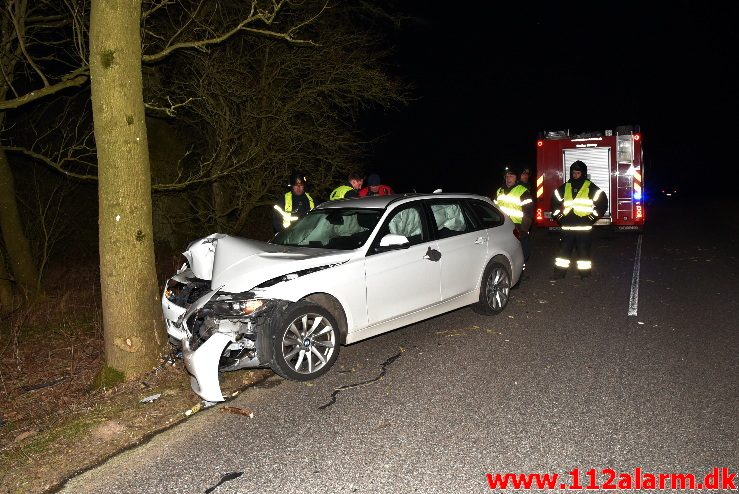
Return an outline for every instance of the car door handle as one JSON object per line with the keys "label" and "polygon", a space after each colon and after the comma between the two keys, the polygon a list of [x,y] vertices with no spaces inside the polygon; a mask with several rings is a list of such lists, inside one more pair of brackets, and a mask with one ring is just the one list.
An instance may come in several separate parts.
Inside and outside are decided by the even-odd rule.
{"label": "car door handle", "polygon": [[475,241],[474,243],[480,245],[480,244],[484,244],[486,240],[485,239],[484,237],[478,237]]}
{"label": "car door handle", "polygon": [[429,247],[425,255],[424,254],[424,259],[430,260],[435,262],[439,261],[441,257],[441,253],[438,251]]}

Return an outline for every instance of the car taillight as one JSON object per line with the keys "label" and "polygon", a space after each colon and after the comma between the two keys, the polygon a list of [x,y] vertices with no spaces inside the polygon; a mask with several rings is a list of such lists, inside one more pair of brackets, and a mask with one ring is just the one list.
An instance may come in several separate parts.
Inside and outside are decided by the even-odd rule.
{"label": "car taillight", "polygon": [[519,230],[515,227],[514,226],[513,232],[514,236],[518,239],[520,240],[520,235]]}

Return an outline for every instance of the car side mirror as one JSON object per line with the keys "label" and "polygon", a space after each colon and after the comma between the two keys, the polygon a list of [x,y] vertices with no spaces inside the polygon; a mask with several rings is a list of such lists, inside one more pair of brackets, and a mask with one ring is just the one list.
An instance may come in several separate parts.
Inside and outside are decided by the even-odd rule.
{"label": "car side mirror", "polygon": [[410,246],[410,242],[406,236],[395,234],[387,234],[381,238],[377,251],[382,252],[393,250],[405,249]]}

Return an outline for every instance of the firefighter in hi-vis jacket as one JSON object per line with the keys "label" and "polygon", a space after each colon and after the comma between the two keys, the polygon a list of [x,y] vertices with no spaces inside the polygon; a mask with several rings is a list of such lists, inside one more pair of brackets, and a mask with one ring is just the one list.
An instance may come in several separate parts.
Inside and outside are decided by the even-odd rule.
{"label": "firefighter in hi-vis jacket", "polygon": [[530,254],[529,237],[529,232],[532,225],[534,207],[532,198],[530,193],[526,186],[519,182],[516,171],[510,167],[504,168],[504,184],[497,190],[493,201],[504,213],[510,217],[519,232],[519,238],[524,256],[524,262],[527,262]]}
{"label": "firefighter in hi-vis jacket", "polygon": [[576,248],[576,265],[581,278],[589,276],[592,268],[592,263],[590,255],[592,240],[592,231],[593,225],[599,217],[605,214],[608,206],[606,194],[587,178],[587,165],[580,160],[573,162],[570,168],[570,179],[557,189],[551,198],[551,208],[553,217],[561,227],[560,247],[555,262],[554,278],[564,278],[571,264],[572,252]]}
{"label": "firefighter in hi-vis jacket", "polygon": [[306,181],[305,175],[295,170],[290,177],[289,183],[290,189],[278,203],[274,205],[273,226],[275,232],[278,232],[288,227],[315,207],[314,199],[305,191]]}

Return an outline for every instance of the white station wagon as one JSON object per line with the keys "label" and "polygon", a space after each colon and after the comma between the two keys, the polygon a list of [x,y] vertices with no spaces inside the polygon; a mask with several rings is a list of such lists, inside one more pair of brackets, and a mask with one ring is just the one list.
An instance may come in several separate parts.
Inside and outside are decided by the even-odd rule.
{"label": "white station wagon", "polygon": [[161,303],[170,341],[181,350],[195,392],[206,401],[223,401],[218,372],[268,366],[286,379],[310,380],[327,372],[337,359],[341,344],[349,344],[472,304],[483,314],[497,314],[507,306],[511,287],[517,283],[522,272],[523,256],[513,223],[484,196],[440,193],[356,198],[323,203],[267,243],[217,233],[191,243],[184,255],[187,261],[166,285]]}

